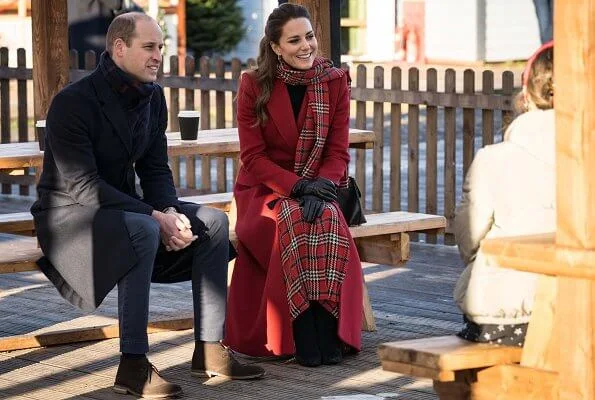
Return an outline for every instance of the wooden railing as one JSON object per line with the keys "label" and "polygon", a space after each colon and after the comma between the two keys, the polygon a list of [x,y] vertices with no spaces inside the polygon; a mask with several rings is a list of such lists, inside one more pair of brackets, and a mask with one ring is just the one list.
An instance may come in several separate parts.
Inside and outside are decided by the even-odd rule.
{"label": "wooden railing", "polygon": [[[421,80],[419,69],[393,67],[388,71],[377,65],[369,77],[366,65],[359,65],[350,71],[352,78],[352,112],[354,128],[375,130],[377,140],[373,150],[353,149],[351,169],[364,195],[367,210],[382,211],[403,209],[443,215],[451,222],[464,175],[467,171],[477,148],[501,140],[501,134],[511,118],[514,75],[509,70],[496,77],[491,70],[480,71],[481,79],[469,68],[462,75],[448,68],[441,77],[435,68],[428,68]],[[190,56],[185,59],[183,76],[176,56],[169,59],[169,73],[160,75],[158,82],[165,88],[169,111],[169,130],[178,130],[177,112],[181,109],[199,109],[201,114],[201,129],[232,127],[236,125],[235,95],[240,74],[253,60],[243,64],[237,58],[228,63],[220,59],[201,58],[198,62]],[[28,102],[27,85],[31,85],[31,69],[25,68],[25,52],[19,48],[16,68],[8,68],[8,50],[3,47],[0,51],[0,142],[33,140],[32,104]],[[170,160],[176,183],[182,193],[203,192],[221,192],[230,190],[237,167],[237,160],[231,160],[187,157]],[[71,80],[78,80],[95,68],[97,57],[93,52],[86,52],[84,66],[78,66],[78,55],[74,50],[71,54]],[[16,103],[10,86],[16,80]],[[20,194],[29,194],[27,186],[19,187]],[[462,84],[462,91],[456,92],[457,77]],[[10,185],[3,184],[3,193],[10,193]],[[501,83],[498,91],[493,90],[495,79]],[[420,89],[421,82],[425,82],[425,91]],[[390,81],[385,83],[385,75],[390,76]],[[438,91],[439,82],[445,89]],[[451,242],[451,236],[447,235],[446,241]],[[476,83],[482,88],[476,91]]]}

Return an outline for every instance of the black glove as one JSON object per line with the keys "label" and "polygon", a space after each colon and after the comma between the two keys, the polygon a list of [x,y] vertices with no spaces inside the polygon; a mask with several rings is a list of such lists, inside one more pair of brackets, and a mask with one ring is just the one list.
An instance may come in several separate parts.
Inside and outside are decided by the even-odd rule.
{"label": "black glove", "polygon": [[324,208],[324,201],[318,197],[313,195],[305,195],[300,198],[300,206],[302,210],[305,222],[311,223],[315,221],[314,220],[322,215]]}
{"label": "black glove", "polygon": [[299,198],[305,195],[313,195],[318,197],[322,200],[330,202],[337,200],[337,190],[335,185],[331,180],[319,177],[317,179],[311,180],[303,178],[296,183],[292,189],[291,197]]}

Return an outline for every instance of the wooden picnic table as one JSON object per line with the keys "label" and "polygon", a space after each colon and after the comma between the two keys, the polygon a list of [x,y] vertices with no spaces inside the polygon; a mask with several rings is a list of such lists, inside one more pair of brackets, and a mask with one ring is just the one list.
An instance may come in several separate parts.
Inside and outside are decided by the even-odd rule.
{"label": "wooden picnic table", "polygon": [[[170,132],[166,134],[168,138],[168,156],[204,155],[213,156],[234,155],[239,152],[239,140],[237,128],[200,130],[196,141],[181,141],[179,132]],[[0,144],[0,170],[16,170],[24,168],[41,166],[44,153],[39,150],[38,142],[24,142],[20,143],[14,143]],[[349,143],[351,147],[362,148],[371,148],[375,140],[375,132],[364,130],[350,129]]]}

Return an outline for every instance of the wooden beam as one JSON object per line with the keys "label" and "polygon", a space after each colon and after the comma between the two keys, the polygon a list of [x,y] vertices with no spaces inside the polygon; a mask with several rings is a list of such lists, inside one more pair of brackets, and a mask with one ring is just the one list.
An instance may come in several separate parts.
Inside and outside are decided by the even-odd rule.
{"label": "wooden beam", "polygon": [[32,34],[34,105],[35,120],[45,119],[49,106],[54,95],[69,82],[68,35],[67,12],[67,0],[32,0]]}
{"label": "wooden beam", "polygon": [[290,0],[289,3],[301,5],[307,8],[310,14],[312,24],[318,43],[318,54],[330,58],[331,56],[331,32],[330,9],[330,0]]}

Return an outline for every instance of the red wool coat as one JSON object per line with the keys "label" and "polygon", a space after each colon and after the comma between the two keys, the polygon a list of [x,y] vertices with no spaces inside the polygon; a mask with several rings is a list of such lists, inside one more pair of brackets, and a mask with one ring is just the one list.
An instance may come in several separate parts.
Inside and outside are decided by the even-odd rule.
{"label": "red wool coat", "polygon": [[[307,97],[305,97],[296,123],[287,89],[281,80],[276,81],[267,106],[269,119],[264,127],[256,126],[255,100],[260,90],[252,73],[246,73],[242,75],[238,95],[238,123],[242,163],[234,189],[237,211],[237,221],[235,230],[238,240],[238,254],[229,291],[225,343],[236,351],[253,356],[286,355],[295,353],[286,289],[281,266],[276,217],[279,201],[271,211],[267,204],[281,196],[289,196],[292,188],[299,178],[293,171],[298,136],[306,116]],[[329,81],[331,126],[326,140],[325,149],[319,175],[336,182],[342,177],[349,161],[348,144],[349,100],[347,77]],[[341,291],[339,313],[338,334],[341,340],[358,351],[361,347],[362,291],[362,275],[361,264],[354,243],[351,239],[351,253]]]}

